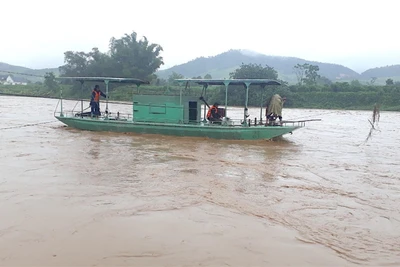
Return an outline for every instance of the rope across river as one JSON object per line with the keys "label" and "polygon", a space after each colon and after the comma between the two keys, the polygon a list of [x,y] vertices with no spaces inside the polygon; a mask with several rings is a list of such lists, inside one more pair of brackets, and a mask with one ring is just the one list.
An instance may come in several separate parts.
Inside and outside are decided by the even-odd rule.
{"label": "rope across river", "polygon": [[1,128],[0,129],[1,130],[15,129],[20,128],[34,126],[46,124],[58,122],[53,120],[51,121],[47,121],[43,122],[35,123],[26,124],[13,126]]}

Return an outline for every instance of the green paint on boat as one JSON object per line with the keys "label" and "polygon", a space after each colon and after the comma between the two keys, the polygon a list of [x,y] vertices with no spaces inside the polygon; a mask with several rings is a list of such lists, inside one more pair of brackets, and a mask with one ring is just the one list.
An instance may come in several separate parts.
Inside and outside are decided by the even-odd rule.
{"label": "green paint on boat", "polygon": [[[269,139],[291,133],[295,130],[304,126],[304,122],[295,122],[285,123],[281,126],[266,126],[260,122],[248,120],[245,113],[243,119],[236,123],[226,117],[221,124],[209,123],[205,118],[205,112],[207,104],[203,97],[186,96],[182,96],[182,88],[179,96],[151,95],[133,95],[133,102],[132,115],[127,117],[113,116],[108,112],[108,101],[106,105],[106,113],[98,118],[90,116],[83,116],[83,104],[80,112],[74,112],[69,116],[62,109],[62,96],[60,100],[61,104],[61,110],[55,113],[55,118],[70,127],[83,130],[94,131],[102,131],[147,134],[157,134],[174,136],[197,137],[202,137],[218,139],[237,140],[252,140]],[[263,88],[267,85],[275,85],[280,83],[269,79],[223,80],[182,79],[177,81],[186,84],[193,82],[204,85],[204,92],[209,85],[221,85],[225,86],[227,91],[229,85],[243,85],[246,91],[246,100],[244,108],[244,113],[247,108],[247,97],[249,88],[251,84],[259,85]],[[112,82],[127,83],[133,83],[138,86],[149,83],[138,79],[113,78],[101,77],[66,77],[63,79],[73,79],[82,83],[85,81],[104,81],[106,88],[106,93],[108,96],[108,84]],[[227,116],[227,103],[225,103],[225,108],[221,108],[220,111]],[[203,103],[204,105],[203,115],[201,114]]]}
{"label": "green paint on boat", "polygon": [[283,135],[292,132],[300,126],[256,126],[252,127],[232,126],[199,125],[164,123],[150,123],[127,121],[123,121],[102,119],[66,117],[56,116],[57,119],[69,126],[77,129],[94,131],[128,132],[146,134],[156,134],[177,136],[200,137],[205,137],[219,139],[242,140],[252,140],[269,139]]}

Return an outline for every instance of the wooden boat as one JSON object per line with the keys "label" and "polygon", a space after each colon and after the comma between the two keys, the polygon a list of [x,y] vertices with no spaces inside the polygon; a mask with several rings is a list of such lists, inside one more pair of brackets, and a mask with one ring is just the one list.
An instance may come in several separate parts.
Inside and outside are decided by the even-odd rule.
{"label": "wooden boat", "polygon": [[[266,79],[178,79],[181,88],[179,96],[133,94],[132,114],[110,113],[108,109],[108,97],[106,101],[106,111],[96,118],[89,113],[85,113],[83,107],[83,99],[79,100],[81,104],[81,110],[68,112],[63,109],[63,100],[61,96],[55,112],[55,118],[70,127],[83,130],[96,131],[129,132],[144,134],[156,134],[177,136],[198,137],[233,140],[252,140],[269,139],[287,134],[305,125],[304,121],[285,122],[279,126],[266,126],[262,119],[262,105],[260,109],[260,120],[256,118],[252,120],[247,117],[248,92],[251,85],[257,85],[263,88],[270,85],[281,85],[278,81]],[[203,97],[182,95],[182,87],[191,83],[195,83],[203,86],[204,93],[210,85],[225,86],[225,107],[217,109],[224,117],[220,123],[209,122],[206,118],[207,103]],[[244,86],[245,98],[243,119],[235,120],[228,117],[228,86]],[[139,87],[149,83],[140,79],[100,77],[60,77],[57,79],[70,79],[81,82],[82,87],[84,82],[104,82],[107,96],[109,95],[109,83],[131,83]],[[201,113],[203,106],[203,116]]]}

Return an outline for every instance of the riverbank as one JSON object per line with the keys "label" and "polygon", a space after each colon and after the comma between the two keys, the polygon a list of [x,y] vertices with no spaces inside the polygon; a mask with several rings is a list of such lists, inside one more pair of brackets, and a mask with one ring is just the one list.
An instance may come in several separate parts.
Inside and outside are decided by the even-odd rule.
{"label": "riverbank", "polygon": [[[327,104],[327,105],[321,107],[321,104],[317,103],[308,103],[310,104],[292,105],[285,105],[284,108],[295,108],[314,109],[318,109],[341,110],[358,110],[362,111],[363,110],[367,111],[372,109],[373,111],[374,105],[367,106],[361,105],[363,106],[355,106],[337,107],[333,104],[331,105]],[[36,98],[53,99],[58,99],[61,97],[53,95],[53,96],[46,94],[37,95],[33,94],[19,94],[5,93],[0,91],[0,96],[4,95],[5,96],[28,97]],[[389,106],[380,106],[380,111],[391,111],[400,112],[400,105]],[[117,100],[110,99],[109,102],[111,103],[132,104],[131,100],[123,97],[117,97]],[[63,97],[64,100],[80,100],[80,97]],[[230,107],[243,107],[238,105],[230,105]],[[257,108],[260,106],[249,105],[249,107]],[[84,98],[85,101],[89,101],[89,98]]]}

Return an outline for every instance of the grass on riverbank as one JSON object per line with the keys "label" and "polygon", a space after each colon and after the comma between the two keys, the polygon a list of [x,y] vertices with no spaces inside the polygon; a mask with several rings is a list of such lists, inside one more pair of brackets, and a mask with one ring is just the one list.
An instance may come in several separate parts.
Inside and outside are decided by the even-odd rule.
{"label": "grass on riverbank", "polygon": [[[381,89],[377,91],[370,90],[355,92],[331,92],[327,91],[323,92],[319,91],[315,92],[293,92],[289,91],[284,95],[289,99],[285,104],[286,108],[332,109],[351,110],[370,110],[377,102],[380,106],[382,111],[400,111],[400,93],[396,90],[385,90]],[[30,84],[28,85],[0,85],[0,94],[5,95],[23,96],[53,98],[59,98],[62,90],[62,95],[64,99],[89,99],[91,91],[90,85],[81,90],[74,89],[72,86],[64,85],[53,91],[49,90],[42,84]],[[111,88],[109,95],[111,101],[124,101],[131,102],[133,95],[138,94],[161,95],[159,94],[174,95],[179,95],[179,87],[175,86],[149,86],[143,87],[137,90],[136,86],[120,86],[115,88]],[[198,86],[193,86],[185,89],[183,86],[183,95],[191,95],[200,96],[202,92],[202,88]],[[218,88],[213,88],[207,89],[207,98],[211,104],[215,99],[223,104],[223,100],[218,99]],[[259,104],[250,102],[248,106],[254,106],[259,107]],[[232,103],[228,96],[228,102],[236,106],[238,103]]]}

